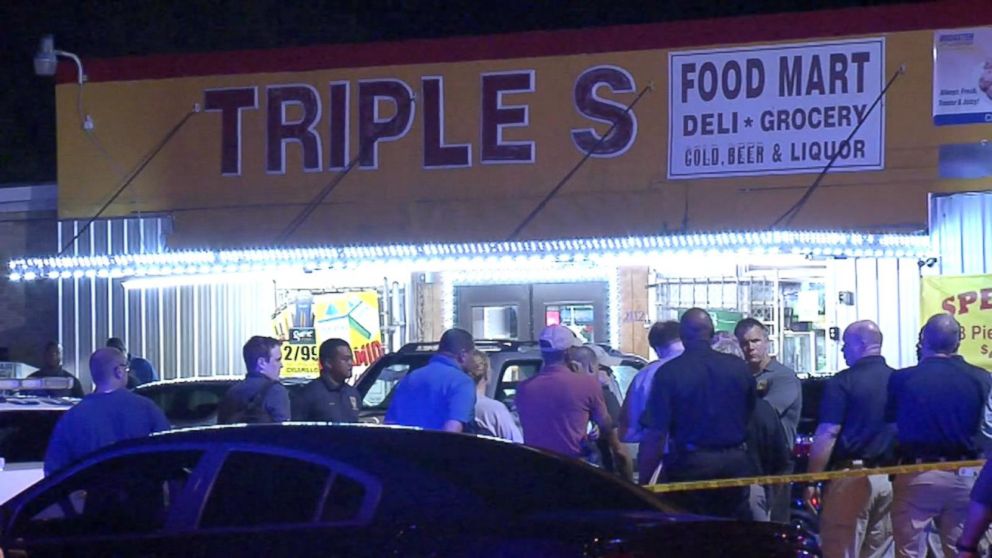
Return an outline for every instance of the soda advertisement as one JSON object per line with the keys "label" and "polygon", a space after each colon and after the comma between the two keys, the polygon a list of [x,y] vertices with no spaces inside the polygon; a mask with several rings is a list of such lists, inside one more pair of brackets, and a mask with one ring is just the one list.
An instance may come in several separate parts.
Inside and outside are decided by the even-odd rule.
{"label": "soda advertisement", "polygon": [[283,367],[282,375],[288,377],[316,377],[319,372],[319,345],[329,338],[340,338],[349,342],[354,353],[355,377],[384,353],[380,323],[379,294],[374,290],[343,292],[324,292],[309,290],[284,290],[279,293],[280,303],[273,315],[273,326],[276,337],[284,342],[282,347]]}

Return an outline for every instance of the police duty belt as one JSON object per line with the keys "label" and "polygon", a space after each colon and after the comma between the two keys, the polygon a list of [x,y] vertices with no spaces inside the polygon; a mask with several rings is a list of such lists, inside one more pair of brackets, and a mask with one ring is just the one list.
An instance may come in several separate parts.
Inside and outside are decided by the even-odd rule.
{"label": "police duty belt", "polygon": [[986,460],[968,460],[902,465],[872,468],[856,468],[816,473],[788,474],[682,482],[662,483],[643,486],[647,490],[657,493],[679,492],[683,491],[740,487],[755,485],[765,485],[795,483],[812,483],[847,478],[880,475],[890,475],[916,473],[931,471],[954,471],[963,476],[976,476],[979,470],[984,464]]}

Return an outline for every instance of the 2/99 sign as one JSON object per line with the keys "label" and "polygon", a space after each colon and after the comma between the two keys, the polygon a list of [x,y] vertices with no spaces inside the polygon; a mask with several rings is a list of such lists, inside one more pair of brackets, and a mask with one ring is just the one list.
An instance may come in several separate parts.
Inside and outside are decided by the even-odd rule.
{"label": "2/99 sign", "polygon": [[286,343],[282,345],[282,356],[284,361],[317,361],[319,353],[317,345],[294,345]]}

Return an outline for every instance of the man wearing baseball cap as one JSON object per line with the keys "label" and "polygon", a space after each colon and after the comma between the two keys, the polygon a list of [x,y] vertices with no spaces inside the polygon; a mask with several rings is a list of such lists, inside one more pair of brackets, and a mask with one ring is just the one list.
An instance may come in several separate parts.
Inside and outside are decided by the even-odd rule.
{"label": "man wearing baseball cap", "polygon": [[523,432],[525,444],[577,458],[582,457],[582,441],[586,437],[589,421],[595,422],[607,438],[615,460],[628,471],[631,463],[620,445],[605,405],[602,388],[593,375],[575,373],[566,365],[566,352],[569,348],[583,345],[570,329],[559,325],[552,325],[545,328],[540,335],[539,339],[544,365],[538,374],[520,383],[518,387],[515,400]]}

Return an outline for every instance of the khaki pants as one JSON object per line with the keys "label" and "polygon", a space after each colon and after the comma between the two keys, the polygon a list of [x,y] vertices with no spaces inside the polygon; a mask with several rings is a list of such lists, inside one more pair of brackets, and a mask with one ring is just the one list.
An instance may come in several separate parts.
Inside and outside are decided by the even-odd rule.
{"label": "khaki pants", "polygon": [[824,496],[823,506],[820,516],[821,549],[825,558],[879,558],[892,555],[892,526],[889,514],[893,499],[892,485],[887,475],[873,475],[839,479],[831,481]]}
{"label": "khaki pants", "polygon": [[926,472],[897,475],[893,483],[893,499],[891,514],[896,556],[900,558],[926,557],[927,544],[927,524],[933,519],[939,533],[944,556],[948,557],[956,555],[954,545],[962,531],[969,505],[971,490],[976,480],[975,476],[961,475],[953,471],[928,471]]}

